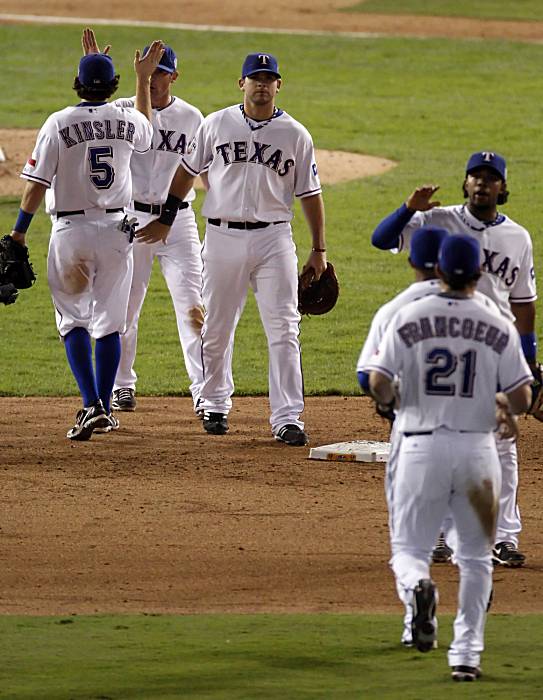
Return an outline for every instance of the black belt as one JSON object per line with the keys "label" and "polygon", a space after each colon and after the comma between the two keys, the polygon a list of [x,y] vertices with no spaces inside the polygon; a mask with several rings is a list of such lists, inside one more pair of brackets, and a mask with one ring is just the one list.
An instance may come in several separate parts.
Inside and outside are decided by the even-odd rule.
{"label": "black belt", "polygon": [[[261,229],[267,227],[273,223],[273,225],[281,224],[282,223],[287,223],[283,221],[275,222],[232,222],[228,221],[230,222],[225,222],[229,228],[233,229],[250,230]],[[220,226],[222,222],[221,219],[214,219],[208,218],[207,221],[212,225],[216,226]]]}
{"label": "black belt", "polygon": [[[406,437],[416,436],[429,435],[431,435],[435,431],[431,430],[433,431],[411,432],[406,432],[402,434]],[[463,433],[467,433],[484,432],[484,431],[459,430],[455,432]]]}
{"label": "black belt", "polygon": [[[59,211],[56,213],[56,217],[59,218],[70,216],[79,215],[85,215],[85,210],[74,210],[72,211]],[[113,213],[124,212],[124,207],[118,208],[110,208],[105,210],[106,214]]]}
{"label": "black belt", "polygon": [[[140,202],[134,201],[134,209],[138,211],[149,213],[153,215],[159,216],[162,211],[162,205],[154,204],[148,204]],[[182,202],[178,208],[180,210],[190,207],[188,202]]]}

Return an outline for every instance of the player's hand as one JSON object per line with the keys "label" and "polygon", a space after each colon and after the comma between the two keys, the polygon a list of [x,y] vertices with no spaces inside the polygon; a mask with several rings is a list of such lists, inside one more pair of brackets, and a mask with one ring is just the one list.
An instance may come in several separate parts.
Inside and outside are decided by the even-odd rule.
{"label": "player's hand", "polygon": [[502,439],[509,439],[513,438],[517,439],[519,435],[518,427],[516,419],[512,412],[508,397],[503,393],[501,392],[496,394],[496,415],[497,429],[498,433]]}
{"label": "player's hand", "polygon": [[11,233],[11,237],[18,243],[23,246],[26,247],[26,234],[16,231],[12,231]]}
{"label": "player's hand", "polygon": [[164,53],[164,43],[159,40],[154,40],[150,46],[146,54],[142,57],[139,50],[135,50],[134,69],[139,79],[149,79],[156,69]]}
{"label": "player's hand", "polygon": [[428,211],[442,204],[438,201],[432,201],[432,197],[439,188],[439,185],[424,185],[416,189],[409,197],[406,202],[406,206],[413,211]]}
{"label": "player's hand", "polygon": [[[308,286],[314,281],[319,279],[326,269],[327,265],[326,253],[321,253],[314,251],[312,251],[307,261],[302,269],[302,276],[304,276],[304,280]],[[305,277],[304,274],[310,267],[313,271],[313,276],[309,276]]]}
{"label": "player's hand", "polygon": [[107,45],[102,52],[101,52],[97,43],[96,38],[94,32],[91,28],[87,28],[83,30],[82,41],[83,54],[86,55],[99,53],[108,54],[110,50],[111,46]]}
{"label": "player's hand", "polygon": [[170,227],[161,223],[157,220],[154,220],[135,233],[135,240],[140,243],[152,244],[160,241],[165,242],[170,230]]}

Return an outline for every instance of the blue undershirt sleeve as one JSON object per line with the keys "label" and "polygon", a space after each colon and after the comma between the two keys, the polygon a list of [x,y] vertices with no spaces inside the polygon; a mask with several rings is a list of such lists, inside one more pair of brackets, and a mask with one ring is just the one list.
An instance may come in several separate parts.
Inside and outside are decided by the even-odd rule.
{"label": "blue undershirt sleeve", "polygon": [[362,389],[365,393],[370,394],[369,379],[369,373],[359,370],[357,373],[359,384]]}
{"label": "blue undershirt sleeve", "polygon": [[386,250],[398,247],[400,242],[400,236],[403,229],[411,219],[415,212],[407,208],[405,202],[402,206],[381,221],[375,229],[372,235],[371,240],[372,245],[382,250]]}

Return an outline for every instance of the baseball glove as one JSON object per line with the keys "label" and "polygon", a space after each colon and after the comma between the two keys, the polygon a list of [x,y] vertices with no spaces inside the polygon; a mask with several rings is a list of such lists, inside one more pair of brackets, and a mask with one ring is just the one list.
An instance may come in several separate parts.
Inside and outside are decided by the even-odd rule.
{"label": "baseball glove", "polygon": [[314,280],[314,270],[309,268],[299,276],[298,285],[298,309],[301,314],[320,315],[329,312],[336,304],[339,294],[339,283],[332,264],[328,263],[325,271],[318,280]]}
{"label": "baseball glove", "polygon": [[18,289],[25,289],[31,287],[36,278],[31,264],[29,258],[28,248],[18,243],[11,236],[7,235],[0,239],[0,279],[3,284],[12,284]]}
{"label": "baseball glove", "polygon": [[538,362],[535,366],[531,367],[533,376],[533,380],[531,385],[532,397],[532,402],[530,407],[528,413],[538,420],[543,422],[543,366]]}
{"label": "baseball glove", "polygon": [[15,302],[18,295],[18,291],[13,284],[7,284],[5,285],[0,285],[0,302],[6,305],[11,304]]}

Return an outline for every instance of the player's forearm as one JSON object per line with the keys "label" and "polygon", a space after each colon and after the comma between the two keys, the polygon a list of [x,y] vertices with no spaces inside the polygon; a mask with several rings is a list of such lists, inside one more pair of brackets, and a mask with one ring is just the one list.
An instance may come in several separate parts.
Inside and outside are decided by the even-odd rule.
{"label": "player's forearm", "polygon": [[150,77],[137,75],[136,84],[136,94],[135,107],[140,112],[151,122],[152,120],[152,110],[150,90]]}
{"label": "player's forearm", "polygon": [[315,252],[326,252],[325,227],[325,213],[323,200],[321,194],[311,196],[301,199],[301,205],[311,233],[312,239],[312,247]]}
{"label": "player's forearm", "polygon": [[372,245],[380,249],[385,250],[391,249],[399,246],[401,232],[414,215],[415,211],[408,208],[405,202],[402,206],[386,217],[381,221],[375,229],[372,235],[371,240]]}
{"label": "player's forearm", "polygon": [[21,201],[21,204],[17,220],[12,230],[12,235],[15,240],[23,244],[25,240],[25,235],[33,216],[39,208],[45,194],[47,187],[43,184],[27,180]]}
{"label": "player's forearm", "polygon": [[196,177],[189,173],[181,166],[179,166],[174,175],[169,190],[169,194],[174,196],[183,201],[193,186]]}
{"label": "player's forearm", "polygon": [[389,405],[394,401],[395,397],[393,382],[388,377],[375,370],[370,371],[369,387],[372,395],[378,404],[385,405]]}
{"label": "player's forearm", "polygon": [[506,393],[512,412],[517,415],[526,412],[530,407],[532,400],[532,394],[529,382],[508,393]]}

